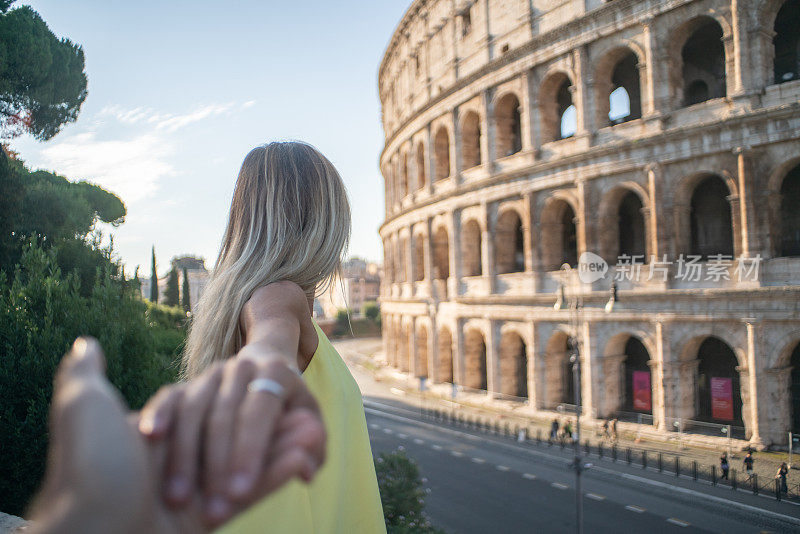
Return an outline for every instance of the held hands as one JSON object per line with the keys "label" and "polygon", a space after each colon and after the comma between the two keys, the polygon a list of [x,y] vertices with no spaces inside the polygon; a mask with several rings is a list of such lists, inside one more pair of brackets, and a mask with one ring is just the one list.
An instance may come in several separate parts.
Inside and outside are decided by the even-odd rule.
{"label": "held hands", "polygon": [[240,356],[214,365],[192,382],[165,387],[151,399],[142,411],[138,429],[152,442],[164,444],[167,450],[164,476],[164,496],[168,504],[177,509],[189,505],[195,492],[200,492],[203,517],[208,525],[217,526],[232,517],[246,503],[251,503],[298,475],[308,483],[324,461],[326,436],[317,404],[299,375],[280,357]]}

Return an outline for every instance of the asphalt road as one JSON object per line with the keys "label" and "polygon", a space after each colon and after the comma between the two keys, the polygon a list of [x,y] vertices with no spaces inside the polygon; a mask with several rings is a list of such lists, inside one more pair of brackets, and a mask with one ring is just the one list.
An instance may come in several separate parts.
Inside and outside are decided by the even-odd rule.
{"label": "asphalt road", "polygon": [[[575,532],[575,477],[570,465],[570,451],[515,443],[508,438],[483,434],[423,420],[413,407],[383,398],[366,398],[365,403],[373,453],[387,452],[402,447],[417,461],[430,493],[426,501],[426,510],[433,523],[451,533]],[[727,533],[800,532],[800,520],[793,524],[790,519],[800,517],[800,508],[790,503],[776,503],[751,495],[730,495],[730,491],[688,484],[688,489],[672,483],[665,476],[596,460],[583,474],[585,533],[653,532],[722,532]]]}

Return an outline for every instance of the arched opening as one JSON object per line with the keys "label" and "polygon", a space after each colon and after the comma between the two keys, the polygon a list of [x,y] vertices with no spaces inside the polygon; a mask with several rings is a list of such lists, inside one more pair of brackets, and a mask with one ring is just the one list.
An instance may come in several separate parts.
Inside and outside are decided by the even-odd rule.
{"label": "arched opening", "polygon": [[571,91],[572,83],[568,76],[563,73],[557,73],[552,75],[543,82],[540,92],[540,113],[542,124],[542,139],[544,143],[566,138],[574,135],[577,130],[577,113],[572,101],[572,95]]}
{"label": "arched opening", "polygon": [[516,211],[512,210],[506,210],[498,219],[496,227],[495,245],[496,261],[496,269],[498,274],[502,274],[516,272],[523,272],[525,268],[524,259],[524,246],[522,222]]}
{"label": "arched opening", "polygon": [[527,369],[528,365],[526,345],[521,337],[517,334],[513,332],[507,332],[501,337],[500,346],[500,376],[501,380],[500,387],[501,393],[507,395],[524,398],[528,397],[527,374]]}
{"label": "arched opening", "polygon": [[618,216],[619,256],[627,255],[631,257],[633,262],[644,262],[645,258],[645,247],[646,240],[644,216],[642,212],[643,207],[639,196],[635,193],[631,191],[626,193],[619,205]]}
{"label": "arched opening", "polygon": [[561,241],[562,245],[561,250],[561,260],[559,265],[568,264],[572,267],[576,267],[578,255],[577,248],[577,232],[575,220],[576,218],[574,212],[569,204],[565,203],[560,222],[562,236]]}
{"label": "arched opening", "polygon": [[434,232],[433,249],[433,279],[438,280],[446,280],[449,276],[449,237],[445,228],[441,226]]}
{"label": "arched opening", "polygon": [[544,380],[544,407],[548,409],[554,409],[561,404],[574,404],[574,388],[572,366],[569,360],[571,355],[569,343],[570,338],[563,332],[556,332],[551,337],[547,345],[544,360],[545,365]]}
{"label": "arched opening", "polygon": [[399,240],[399,247],[397,256],[398,260],[397,271],[398,277],[398,281],[402,283],[406,283],[410,281],[408,270],[408,239],[404,237]]}
{"label": "arched opening", "polygon": [[415,372],[416,376],[420,378],[428,376],[428,331],[426,325],[420,325],[417,330],[416,343],[416,359]]}
{"label": "arched opening", "polygon": [[501,158],[519,152],[522,148],[520,103],[517,97],[512,94],[506,94],[497,102],[495,110],[496,138],[496,157]]}
{"label": "arched opening", "polygon": [[401,159],[401,181],[399,189],[400,193],[400,200],[406,196],[407,196],[410,191],[409,184],[408,154],[404,152]]}
{"label": "arched opening", "polygon": [[450,144],[449,135],[445,127],[440,127],[435,134],[434,143],[435,175],[435,181],[443,180],[450,176]]}
{"label": "arched opening", "polygon": [[611,75],[611,92],[608,96],[609,102],[608,117],[612,125],[641,118],[641,96],[638,58],[634,52],[630,51],[617,62]]}
{"label": "arched opening", "polygon": [[462,230],[461,249],[463,276],[468,277],[482,275],[481,251],[482,245],[481,229],[476,220],[472,219],[466,222]]}
{"label": "arched opening", "polygon": [[736,368],[738,364],[736,357],[732,349],[724,342],[718,338],[712,336],[705,339],[701,344],[698,350],[698,365],[696,407],[697,419],[703,421],[740,426],[744,426],[742,415],[742,403],[739,372]]}
{"label": "arched opening", "polygon": [[733,237],[731,207],[727,197],[730,193],[726,184],[720,177],[713,175],[705,178],[696,186],[691,198],[691,254],[700,256],[704,259],[717,255],[733,256]]}
{"label": "arched opening", "polygon": [[439,330],[438,339],[438,380],[441,382],[450,383],[454,383],[453,372],[452,338],[449,328],[443,327]]}
{"label": "arched opening", "polygon": [[419,189],[423,189],[427,185],[426,181],[425,160],[425,150],[423,144],[419,143],[416,149],[416,161],[417,183]]}
{"label": "arched opening", "polygon": [[787,0],[782,6],[775,18],[773,43],[774,47],[774,83],[779,84],[800,78],[800,0]]}
{"label": "arched opening", "polygon": [[480,118],[476,112],[472,111],[465,115],[462,125],[462,149],[463,167],[466,169],[481,165],[481,153],[480,140],[481,136],[480,123]]}
{"label": "arched opening", "polygon": [[487,376],[486,347],[483,335],[478,329],[469,329],[465,334],[464,346],[465,370],[465,384],[468,388],[480,390],[487,390]]}
{"label": "arched opening", "polygon": [[417,234],[413,240],[414,258],[413,271],[413,280],[416,282],[424,280],[425,276],[424,260],[425,254],[424,250],[425,248],[425,236],[421,234]]}
{"label": "arched opening", "polygon": [[410,328],[408,324],[406,324],[400,327],[400,334],[397,342],[398,362],[399,371],[408,372],[410,368]]}
{"label": "arched opening", "polygon": [[800,165],[797,165],[787,174],[783,181],[781,188],[781,203],[780,224],[781,246],[781,256],[800,256]]}
{"label": "arched opening", "polygon": [[684,94],[684,106],[690,106],[710,99],[726,97],[725,49],[722,40],[723,32],[718,22],[708,17],[703,17],[693,24],[694,30],[684,44],[681,51],[682,63],[682,74]]}
{"label": "arched opening", "polygon": [[791,431],[796,434],[800,434],[800,342],[795,347],[790,358],[791,373],[790,378],[790,394],[792,418],[791,421]]}
{"label": "arched opening", "polygon": [[577,246],[577,229],[575,213],[570,204],[563,199],[557,199],[550,202],[544,209],[542,215],[541,234],[542,244],[541,248],[544,267],[548,271],[558,270],[565,262],[573,267],[577,266],[578,251]]}
{"label": "arched opening", "polygon": [[637,337],[631,336],[626,343],[624,351],[625,357],[624,364],[624,378],[625,382],[624,395],[622,406],[624,411],[648,414],[652,414],[652,392],[651,373],[648,363],[650,359],[650,355],[643,343]]}

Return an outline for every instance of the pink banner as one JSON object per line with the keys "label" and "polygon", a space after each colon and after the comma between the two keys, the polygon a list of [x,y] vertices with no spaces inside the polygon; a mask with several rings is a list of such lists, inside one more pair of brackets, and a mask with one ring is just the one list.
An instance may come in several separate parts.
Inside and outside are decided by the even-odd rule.
{"label": "pink banner", "polygon": [[719,420],[732,421],[734,417],[733,413],[732,378],[710,377],[710,384],[712,417]]}
{"label": "pink banner", "polygon": [[633,371],[632,375],[633,397],[633,409],[636,411],[651,411],[651,377],[649,371]]}

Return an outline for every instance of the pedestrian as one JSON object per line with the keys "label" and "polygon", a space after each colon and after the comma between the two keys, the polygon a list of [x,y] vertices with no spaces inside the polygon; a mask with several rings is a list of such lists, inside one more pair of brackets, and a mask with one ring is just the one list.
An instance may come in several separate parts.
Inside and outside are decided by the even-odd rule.
{"label": "pedestrian", "polygon": [[720,479],[728,479],[729,469],[729,464],[728,460],[727,453],[723,453],[720,459],[721,476]]}
{"label": "pedestrian", "polygon": [[558,438],[559,428],[560,427],[559,422],[557,418],[554,418],[552,422],[551,421],[550,440],[554,441]]}
{"label": "pedestrian", "polygon": [[747,481],[751,480],[753,473],[753,466],[754,460],[752,455],[752,451],[748,451],[746,455],[743,460],[743,464],[747,475]]}
{"label": "pedestrian", "polygon": [[786,462],[782,463],[777,472],[775,478],[780,480],[780,489],[781,493],[788,493],[787,474],[788,476],[788,467]]}
{"label": "pedestrian", "polygon": [[571,423],[569,420],[565,423],[564,428],[564,437],[567,438],[572,439],[573,435]]}
{"label": "pedestrian", "polygon": [[603,439],[610,439],[610,419],[605,419],[602,425],[603,435]]}
{"label": "pedestrian", "polygon": [[618,420],[619,419],[615,418],[611,420],[611,431],[612,441],[616,443],[618,438],[617,433],[617,424]]}

